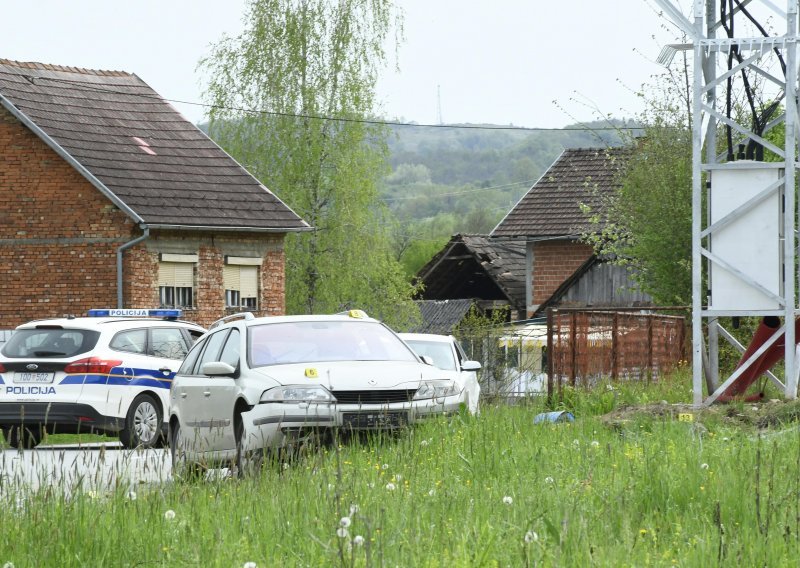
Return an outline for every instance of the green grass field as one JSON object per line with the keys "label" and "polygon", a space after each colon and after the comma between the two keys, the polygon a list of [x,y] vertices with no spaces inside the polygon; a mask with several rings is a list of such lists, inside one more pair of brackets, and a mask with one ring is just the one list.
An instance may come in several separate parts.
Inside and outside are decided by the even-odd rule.
{"label": "green grass field", "polygon": [[[527,405],[484,405],[481,417],[462,416],[434,422],[391,436],[338,444],[287,465],[269,467],[259,477],[243,480],[219,477],[195,482],[170,482],[155,486],[122,487],[108,495],[84,492],[67,497],[56,491],[26,495],[24,489],[0,482],[0,566],[212,566],[229,567],[314,566],[797,566],[800,553],[800,432],[794,422],[798,404],[732,405],[682,421],[670,403],[691,401],[688,377],[682,375],[663,385],[632,388],[600,388],[593,394],[569,393],[565,400],[576,417],[576,422],[533,424],[534,415],[547,409],[542,401]],[[648,405],[624,412],[626,404]]]}

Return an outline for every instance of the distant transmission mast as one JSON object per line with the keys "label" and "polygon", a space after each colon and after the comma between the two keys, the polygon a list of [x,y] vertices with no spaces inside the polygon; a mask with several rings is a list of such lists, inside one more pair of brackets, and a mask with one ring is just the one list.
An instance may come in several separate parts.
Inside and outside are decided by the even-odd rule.
{"label": "distant transmission mast", "polygon": [[441,101],[441,92],[440,85],[437,85],[437,116],[438,124],[441,125],[443,124],[442,112]]}

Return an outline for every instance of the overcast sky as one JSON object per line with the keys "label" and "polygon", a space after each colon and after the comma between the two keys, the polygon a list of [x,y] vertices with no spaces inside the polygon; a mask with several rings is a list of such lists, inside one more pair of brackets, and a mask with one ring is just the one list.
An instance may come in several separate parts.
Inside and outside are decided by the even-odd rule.
{"label": "overcast sky", "polygon": [[[484,123],[549,128],[595,119],[597,113],[629,119],[642,109],[634,91],[663,69],[654,62],[662,45],[675,40],[649,0],[555,2],[548,0],[397,0],[405,15],[405,40],[398,53],[400,73],[393,72],[394,56],[377,89],[385,117],[421,123],[447,123]],[[0,58],[135,73],[166,99],[199,104],[205,83],[196,64],[224,34],[237,35],[243,28],[244,0],[140,0],[133,2],[102,0],[6,0],[2,5],[4,25],[0,38]],[[187,118],[197,123],[205,116],[203,106],[173,103]]]}

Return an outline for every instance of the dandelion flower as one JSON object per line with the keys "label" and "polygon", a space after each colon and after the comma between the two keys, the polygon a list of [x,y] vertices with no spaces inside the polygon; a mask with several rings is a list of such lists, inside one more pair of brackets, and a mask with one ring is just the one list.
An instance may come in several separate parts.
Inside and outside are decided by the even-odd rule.
{"label": "dandelion flower", "polygon": [[350,517],[345,516],[340,519],[339,524],[342,528],[347,528],[351,525],[351,521]]}
{"label": "dandelion flower", "polygon": [[706,463],[702,463],[700,467],[701,469],[705,470],[709,469],[709,465]]}
{"label": "dandelion flower", "polygon": [[507,505],[511,505],[513,502],[513,498],[510,496],[504,496],[502,500],[503,503]]}
{"label": "dandelion flower", "polygon": [[530,530],[532,531],[527,531],[525,535],[524,536],[524,542],[529,543],[537,542],[539,539],[538,534],[534,531]]}
{"label": "dandelion flower", "polygon": [[351,516],[354,515],[359,512],[360,509],[358,505],[356,504],[351,504],[350,508],[350,512]]}
{"label": "dandelion flower", "polygon": [[389,491],[393,491],[396,489],[396,485],[394,483],[390,482],[388,484],[387,482],[386,489]]}
{"label": "dandelion flower", "polygon": [[642,536],[646,535],[648,531],[647,530],[647,529],[642,528],[641,530],[640,528],[639,534]]}
{"label": "dandelion flower", "polygon": [[337,536],[341,538],[346,538],[349,534],[347,528],[343,527],[339,527],[336,532]]}
{"label": "dandelion flower", "polygon": [[353,540],[353,544],[357,546],[362,546],[364,543],[364,537],[360,535],[356,535]]}
{"label": "dandelion flower", "polygon": [[175,511],[170,509],[165,512],[164,517],[167,520],[173,520],[176,516],[176,515]]}

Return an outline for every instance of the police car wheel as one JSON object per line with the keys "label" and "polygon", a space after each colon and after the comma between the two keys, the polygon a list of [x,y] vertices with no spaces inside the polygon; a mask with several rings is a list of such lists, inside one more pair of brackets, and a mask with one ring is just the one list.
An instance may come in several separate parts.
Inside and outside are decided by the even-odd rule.
{"label": "police car wheel", "polygon": [[36,426],[4,426],[1,430],[7,444],[13,448],[22,448],[27,449],[36,447],[41,442],[42,434],[40,427]]}
{"label": "police car wheel", "polygon": [[162,424],[162,411],[159,403],[150,394],[142,394],[135,398],[127,414],[124,428],[120,433],[120,440],[125,448],[133,448],[140,447],[149,448],[157,446],[160,441]]}

